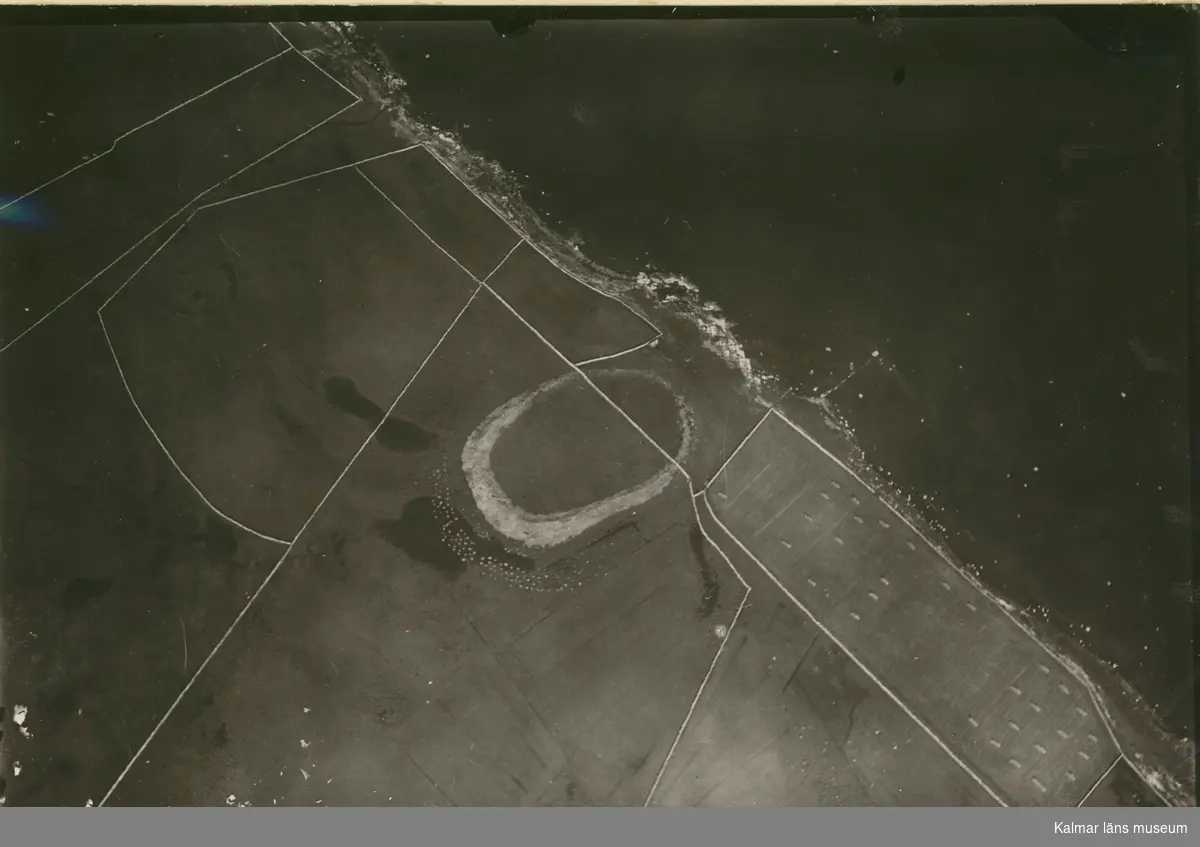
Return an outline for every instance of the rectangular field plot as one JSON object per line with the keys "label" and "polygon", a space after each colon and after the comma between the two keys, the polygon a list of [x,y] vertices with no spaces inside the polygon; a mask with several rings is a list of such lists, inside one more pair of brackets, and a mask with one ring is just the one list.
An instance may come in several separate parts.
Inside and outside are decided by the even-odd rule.
{"label": "rectangular field plot", "polygon": [[1016,805],[1075,805],[1115,758],[1116,750],[1086,691],[1070,674],[883,504],[867,487],[773,414],[729,463],[728,488],[709,498],[718,515],[766,567],[866,665],[972,767]]}

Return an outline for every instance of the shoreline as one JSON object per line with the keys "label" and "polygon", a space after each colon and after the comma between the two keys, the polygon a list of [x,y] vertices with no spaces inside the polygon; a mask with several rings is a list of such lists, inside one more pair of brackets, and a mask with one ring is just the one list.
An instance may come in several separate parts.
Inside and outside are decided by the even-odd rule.
{"label": "shoreline", "polygon": [[369,92],[369,96],[389,112],[393,131],[404,140],[422,144],[485,203],[526,237],[547,259],[581,283],[623,303],[662,334],[664,328],[697,334],[703,348],[741,376],[744,394],[765,407],[778,406],[811,432],[822,432],[827,448],[872,485],[887,505],[926,537],[935,550],[1047,650],[1087,687],[1135,770],[1171,804],[1191,804],[1194,781],[1191,761],[1181,753],[1191,753],[1191,740],[1171,734],[1144,698],[1102,658],[1091,653],[1049,620],[1004,599],[982,582],[979,570],[959,561],[945,540],[945,530],[918,508],[911,497],[887,481],[887,473],[873,464],[857,443],[852,427],[828,398],[832,389],[814,397],[796,393],[754,362],[734,333],[735,327],[717,303],[704,300],[699,287],[684,277],[661,272],[617,273],[587,258],[581,244],[551,229],[522,199],[520,182],[500,165],[468,150],[453,133],[413,118],[404,80],[392,70],[378,47],[358,34],[353,24],[311,24],[323,38],[325,50],[315,50]]}

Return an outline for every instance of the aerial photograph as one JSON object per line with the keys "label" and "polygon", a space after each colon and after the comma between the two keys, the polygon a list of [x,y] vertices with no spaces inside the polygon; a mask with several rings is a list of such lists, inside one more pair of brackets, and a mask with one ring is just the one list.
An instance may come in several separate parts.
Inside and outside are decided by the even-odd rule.
{"label": "aerial photograph", "polygon": [[1198,585],[1193,573],[1188,319],[1194,275],[1200,30],[1182,9],[452,10],[351,7],[346,21],[304,20],[295,9],[4,13],[0,32],[0,803],[10,807],[440,807],[1195,806]]}

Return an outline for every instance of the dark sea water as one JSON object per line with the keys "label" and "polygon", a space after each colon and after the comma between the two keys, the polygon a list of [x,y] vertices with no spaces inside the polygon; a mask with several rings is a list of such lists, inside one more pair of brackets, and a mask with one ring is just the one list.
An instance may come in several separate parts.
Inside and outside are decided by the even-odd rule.
{"label": "dark sea water", "polygon": [[641,22],[542,22],[518,38],[502,38],[486,23],[359,24],[405,80],[417,116],[457,133],[466,146],[522,176],[526,200],[562,232],[582,235],[586,256],[620,272],[652,267],[689,278],[737,324],[736,334],[760,365],[803,395],[820,395],[867,362],[827,398],[852,427],[869,460],[925,505],[954,548],[998,594],[1037,613],[1112,665],[1180,732],[1192,722],[1192,668],[1189,541],[1183,61],[1128,52],[1105,56],[1047,17],[861,22],[845,19]]}

